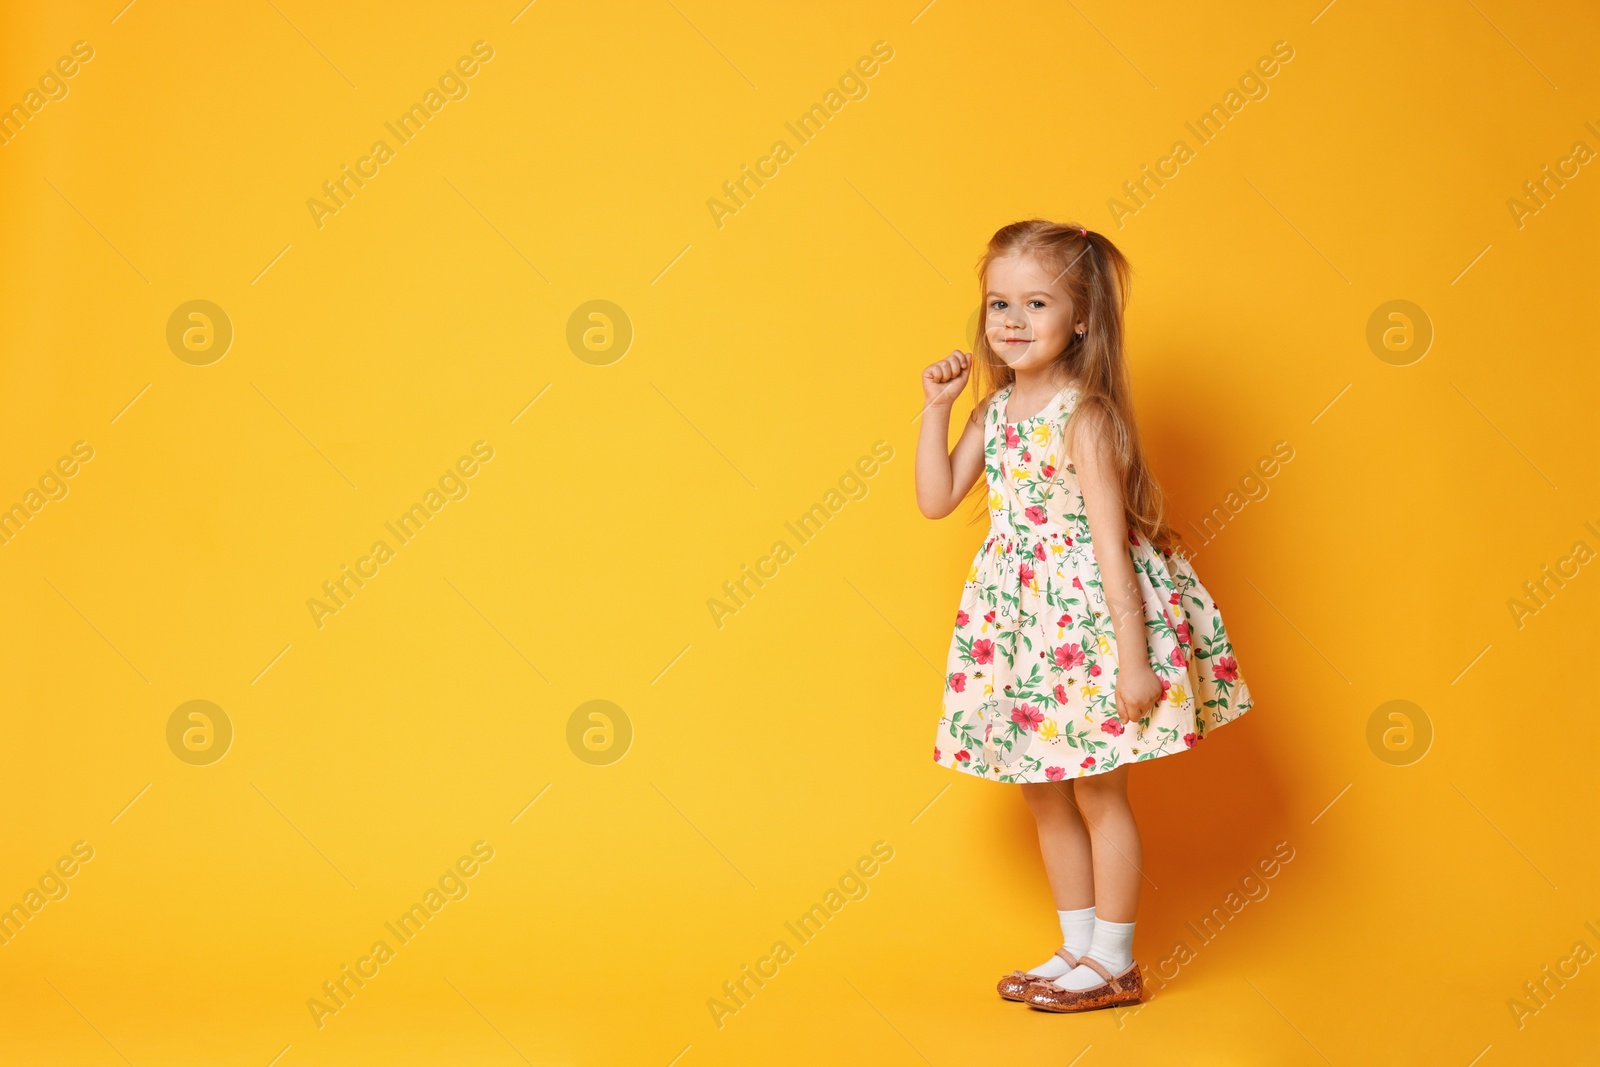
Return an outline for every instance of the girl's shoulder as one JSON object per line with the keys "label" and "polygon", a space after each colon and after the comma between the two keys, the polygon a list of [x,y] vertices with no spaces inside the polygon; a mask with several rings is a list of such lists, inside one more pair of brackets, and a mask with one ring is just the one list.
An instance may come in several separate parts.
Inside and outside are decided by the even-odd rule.
{"label": "girl's shoulder", "polygon": [[1005,385],[992,391],[978,401],[973,410],[971,418],[975,423],[984,424],[991,409],[998,400],[1011,386]]}
{"label": "girl's shoulder", "polygon": [[1073,389],[1069,411],[1068,430],[1068,447],[1073,455],[1117,449],[1122,430],[1114,409],[1102,397],[1081,397]]}

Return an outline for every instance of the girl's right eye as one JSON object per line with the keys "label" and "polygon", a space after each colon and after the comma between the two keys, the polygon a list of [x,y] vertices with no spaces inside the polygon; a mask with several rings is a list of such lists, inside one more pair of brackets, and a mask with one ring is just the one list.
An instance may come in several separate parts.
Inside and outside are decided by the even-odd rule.
{"label": "girl's right eye", "polygon": [[990,308],[993,310],[1003,310],[1006,301],[1001,300],[995,300],[990,302]]}

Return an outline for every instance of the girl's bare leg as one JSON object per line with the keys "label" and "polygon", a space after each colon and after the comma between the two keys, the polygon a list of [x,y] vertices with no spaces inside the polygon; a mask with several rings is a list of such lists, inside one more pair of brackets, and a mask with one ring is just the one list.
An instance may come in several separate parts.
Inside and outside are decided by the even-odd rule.
{"label": "girl's bare leg", "polygon": [[1132,943],[1142,875],[1142,844],[1127,794],[1129,764],[1116,769],[1073,780],[1073,796],[1086,826],[1091,850],[1095,909],[1090,943],[1082,957],[1093,961],[1103,970],[1082,963],[1053,979],[1053,988],[1082,992],[1104,985],[1103,973],[1118,974],[1133,964]]}
{"label": "girl's bare leg", "polygon": [[[1092,936],[1094,892],[1091,843],[1088,831],[1077,809],[1070,782],[1022,784],[1023,795],[1035,817],[1041,852],[1061,925],[1064,948],[1075,956],[1088,950]],[[1041,963],[1029,969],[1029,973],[1053,979],[1067,973],[1071,966],[1060,955],[1052,954]]]}
{"label": "girl's bare leg", "polygon": [[1090,833],[1079,813],[1072,782],[1023,783],[1021,790],[1036,821],[1041,853],[1057,911],[1076,910],[1095,906],[1096,889]]}
{"label": "girl's bare leg", "polygon": [[1072,783],[1077,807],[1087,825],[1092,856],[1093,896],[1097,919],[1119,923],[1130,923],[1134,921],[1140,894],[1142,874],[1142,843],[1127,793],[1128,775],[1131,765],[1126,764],[1114,770],[1078,779]]}

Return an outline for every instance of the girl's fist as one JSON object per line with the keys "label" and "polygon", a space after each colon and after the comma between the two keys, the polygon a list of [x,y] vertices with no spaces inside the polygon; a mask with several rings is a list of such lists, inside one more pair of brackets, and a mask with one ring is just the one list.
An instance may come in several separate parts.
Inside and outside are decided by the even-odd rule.
{"label": "girl's fist", "polygon": [[1120,670],[1115,686],[1114,699],[1119,719],[1125,724],[1145,717],[1160,701],[1164,693],[1159,679],[1148,666],[1143,671],[1130,667]]}
{"label": "girl's fist", "polygon": [[971,364],[971,355],[958,349],[953,351],[950,356],[927,367],[922,374],[926,406],[950,406],[958,396],[968,381]]}

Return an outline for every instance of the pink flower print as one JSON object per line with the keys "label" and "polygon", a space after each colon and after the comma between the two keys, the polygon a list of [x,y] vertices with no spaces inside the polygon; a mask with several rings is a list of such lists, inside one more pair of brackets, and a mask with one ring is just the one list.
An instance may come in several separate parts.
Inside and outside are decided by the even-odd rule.
{"label": "pink flower print", "polygon": [[983,616],[985,622],[989,624],[994,624],[996,617],[996,610],[991,610]]}
{"label": "pink flower print", "polygon": [[951,675],[949,682],[951,690],[958,693],[964,692],[966,685],[967,678],[965,672],[958,672]]}
{"label": "pink flower print", "polygon": [[1047,767],[1046,772],[1047,780],[1054,781],[1059,781],[1065,778],[1065,769],[1062,767]]}
{"label": "pink flower print", "polygon": [[1183,740],[1186,747],[1191,749],[1196,744],[1198,739],[1197,735],[1193,733],[1184,734]]}
{"label": "pink flower print", "polygon": [[1070,614],[1063,614],[1057,622],[1057,626],[1064,629],[1072,624],[1072,622]]}
{"label": "pink flower print", "polygon": [[965,610],[958,610],[956,618],[956,623],[957,627],[964,627],[968,625],[970,621],[970,617]]}
{"label": "pink flower print", "polygon": [[1047,479],[1052,478],[1056,472],[1057,468],[1054,465],[1046,464],[1041,471],[1042,476]]}
{"label": "pink flower print", "polygon": [[1176,607],[1180,602],[1180,594],[1176,591],[1171,593],[1168,602]]}
{"label": "pink flower print", "polygon": [[953,758],[957,762],[965,763],[970,761],[971,758],[969,750],[962,749],[955,754]]}
{"label": "pink flower print", "polygon": [[1238,666],[1235,658],[1230,656],[1222,656],[1215,659],[1213,666],[1214,677],[1219,681],[1238,681]]}
{"label": "pink flower print", "polygon": [[1072,581],[1072,585],[1082,592],[1084,588],[1079,577],[1075,575]]}
{"label": "pink flower print", "polygon": [[1078,643],[1070,643],[1057,647],[1054,652],[1054,662],[1059,669],[1069,670],[1085,662],[1087,657]]}
{"label": "pink flower print", "polygon": [[1046,560],[1047,556],[1042,542],[1035,542],[1033,553],[1035,559],[1042,562]]}
{"label": "pink flower print", "polygon": [[1129,544],[1132,546],[1138,546],[1140,543],[1138,536],[1135,530],[1131,526],[1128,530],[1128,534]]}
{"label": "pink flower print", "polygon": [[1177,623],[1174,628],[1180,643],[1187,645],[1191,643],[1191,633],[1188,621],[1186,619]]}
{"label": "pink flower print", "polygon": [[1057,684],[1054,689],[1054,695],[1059,703],[1065,704],[1068,699],[1068,695],[1064,685]]}
{"label": "pink flower print", "polygon": [[1025,462],[1031,461],[1031,451],[1025,450],[1022,454],[1021,458]]}
{"label": "pink flower print", "polygon": [[1047,516],[1043,508],[1037,505],[1026,508],[1024,513],[1027,519],[1036,525],[1043,525],[1047,520]]}
{"label": "pink flower print", "polygon": [[1020,704],[1012,711],[1011,720],[1031,731],[1037,731],[1043,720],[1042,712],[1036,707],[1026,704]]}
{"label": "pink flower print", "polygon": [[981,639],[973,642],[971,649],[975,662],[979,664],[987,664],[992,663],[994,646],[991,640]]}
{"label": "pink flower print", "polygon": [[941,759],[941,754],[940,749],[936,746],[934,749],[934,759],[937,764]]}
{"label": "pink flower print", "polygon": [[1123,734],[1125,729],[1121,721],[1115,718],[1108,718],[1102,722],[1101,727],[1102,731],[1113,736],[1119,736]]}
{"label": "pink flower print", "polygon": [[1103,672],[1099,665],[1096,663],[1090,665],[1088,672],[1090,677],[1097,677]]}
{"label": "pink flower print", "polygon": [[1021,439],[1010,425],[1004,426],[1005,438],[1005,444],[1006,448],[1014,448],[1020,445]]}
{"label": "pink flower print", "polygon": [[1088,769],[1095,767],[1095,758],[1091,756],[1085,758],[1080,765],[1081,768]]}
{"label": "pink flower print", "polygon": [[1172,665],[1176,667],[1184,667],[1187,662],[1183,654],[1181,646],[1175,646],[1169,658]]}
{"label": "pink flower print", "polygon": [[1025,584],[1030,583],[1034,580],[1035,572],[1032,567],[1024,563],[1019,566],[1019,576],[1021,581]]}

